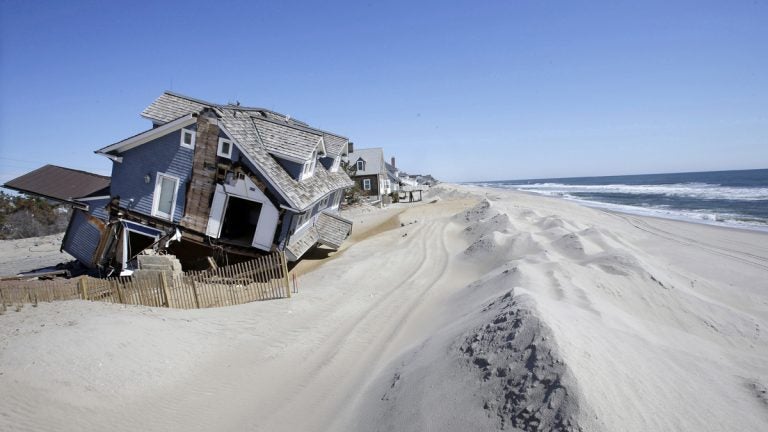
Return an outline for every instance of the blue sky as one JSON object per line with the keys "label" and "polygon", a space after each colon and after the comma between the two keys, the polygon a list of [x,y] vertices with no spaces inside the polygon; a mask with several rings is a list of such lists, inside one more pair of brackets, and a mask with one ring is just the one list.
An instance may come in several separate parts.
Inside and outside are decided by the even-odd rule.
{"label": "blue sky", "polygon": [[0,182],[49,163],[109,174],[110,163],[92,151],[151,127],[138,113],[166,89],[207,100],[267,107],[347,136],[359,147],[384,147],[387,158],[396,156],[400,167],[411,172],[429,172],[446,181],[461,181],[758,168],[768,168],[768,1],[620,2],[539,1],[469,2],[272,2],[0,1]]}

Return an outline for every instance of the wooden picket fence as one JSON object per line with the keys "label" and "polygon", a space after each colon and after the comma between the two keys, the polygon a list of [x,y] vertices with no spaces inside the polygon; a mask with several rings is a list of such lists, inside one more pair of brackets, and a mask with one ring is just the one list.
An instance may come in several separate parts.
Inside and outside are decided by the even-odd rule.
{"label": "wooden picket fence", "polygon": [[33,303],[45,301],[81,299],[114,303],[186,309],[231,306],[255,301],[290,297],[291,293],[286,259],[284,253],[276,253],[253,260],[212,270],[189,272],[173,275],[162,271],[150,276],[108,278],[104,279],[84,277],[78,279],[42,281],[0,281],[0,299],[4,304]]}

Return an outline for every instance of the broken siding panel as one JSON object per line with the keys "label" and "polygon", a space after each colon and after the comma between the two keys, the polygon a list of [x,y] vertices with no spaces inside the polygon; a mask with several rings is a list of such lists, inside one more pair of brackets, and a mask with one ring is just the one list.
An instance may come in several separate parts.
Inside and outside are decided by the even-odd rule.
{"label": "broken siding panel", "polygon": [[[171,175],[179,178],[178,193],[173,215],[173,222],[178,223],[183,215],[186,199],[186,185],[189,180],[191,172],[194,150],[180,146],[181,131],[178,130],[145,144],[122,153],[123,161],[119,163],[113,163],[111,191],[111,196],[120,196],[120,206],[148,216],[152,214],[153,195],[158,172]],[[146,174],[150,174],[150,182],[145,182]],[[195,129],[195,125],[191,125],[186,129]]]}
{"label": "broken siding panel", "polygon": [[105,221],[109,220],[109,215],[106,206],[110,203],[110,198],[105,198],[98,200],[92,200],[88,201],[89,213],[95,217]]}
{"label": "broken siding panel", "polygon": [[62,247],[63,250],[71,255],[80,262],[89,268],[94,268],[94,254],[100,242],[104,224],[80,209],[74,209],[73,213]]}

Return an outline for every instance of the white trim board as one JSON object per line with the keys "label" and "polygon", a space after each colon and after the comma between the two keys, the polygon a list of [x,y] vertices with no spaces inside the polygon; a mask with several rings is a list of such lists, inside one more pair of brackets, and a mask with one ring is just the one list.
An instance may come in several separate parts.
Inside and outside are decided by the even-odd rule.
{"label": "white trim board", "polygon": [[190,125],[197,121],[196,114],[190,114],[156,128],[154,128],[129,138],[96,151],[95,153],[104,155],[110,157],[107,153],[112,152],[123,152],[139,146],[158,138]]}
{"label": "white trim board", "polygon": [[[151,211],[151,215],[158,218],[173,221],[180,183],[180,178],[175,176],[159,172],[155,173],[155,187],[153,191],[153,199]],[[161,193],[160,187],[162,183],[161,181],[161,177],[165,177],[175,181],[175,185],[171,205],[170,212],[167,216],[158,210],[159,201]]]}

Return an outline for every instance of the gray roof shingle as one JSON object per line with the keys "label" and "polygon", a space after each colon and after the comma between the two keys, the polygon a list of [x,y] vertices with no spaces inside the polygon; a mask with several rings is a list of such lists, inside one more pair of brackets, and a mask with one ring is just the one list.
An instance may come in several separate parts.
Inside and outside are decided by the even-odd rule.
{"label": "gray roof shingle", "polygon": [[[270,154],[269,148],[282,148],[295,154],[304,154],[309,148],[309,143],[314,139],[316,145],[320,137],[329,133],[308,127],[305,123],[289,118],[268,110],[230,105],[217,105],[169,92],[165,92],[142,112],[142,116],[158,123],[166,123],[192,112],[198,112],[207,107],[215,108],[220,117],[220,124],[242,150],[254,163],[274,186],[291,207],[300,210],[304,210],[329,193],[338,189],[350,187],[354,184],[344,171],[330,172],[318,163],[313,176],[301,181],[296,180],[287,173]],[[290,149],[293,144],[299,145],[301,149]],[[288,138],[280,138],[280,134],[288,134]],[[305,160],[310,158],[313,146]]]}
{"label": "gray roof shingle", "polygon": [[315,227],[318,233],[318,240],[320,243],[335,249],[338,249],[350,234],[352,228],[353,222],[346,219],[338,215],[326,212],[322,212],[317,219]]}
{"label": "gray roof shingle", "polygon": [[323,136],[327,155],[333,157],[346,154],[348,145],[348,139],[343,137],[327,133],[326,132]]}
{"label": "gray roof shingle", "polygon": [[363,159],[365,162],[363,170],[357,170],[355,173],[356,176],[384,174],[385,173],[383,148],[368,148],[366,149],[355,149],[355,151],[349,153],[348,157],[350,164],[354,165],[359,159]]}
{"label": "gray roof shingle", "polygon": [[260,117],[252,116],[252,120],[259,133],[261,140],[268,152],[280,156],[287,156],[290,158],[305,161],[309,160],[320,141],[321,135],[297,128],[293,127]]}
{"label": "gray roof shingle", "polygon": [[303,254],[317,243],[319,239],[319,235],[317,230],[313,225],[297,236],[292,237],[288,245],[286,245],[286,249],[297,258],[301,257]]}

